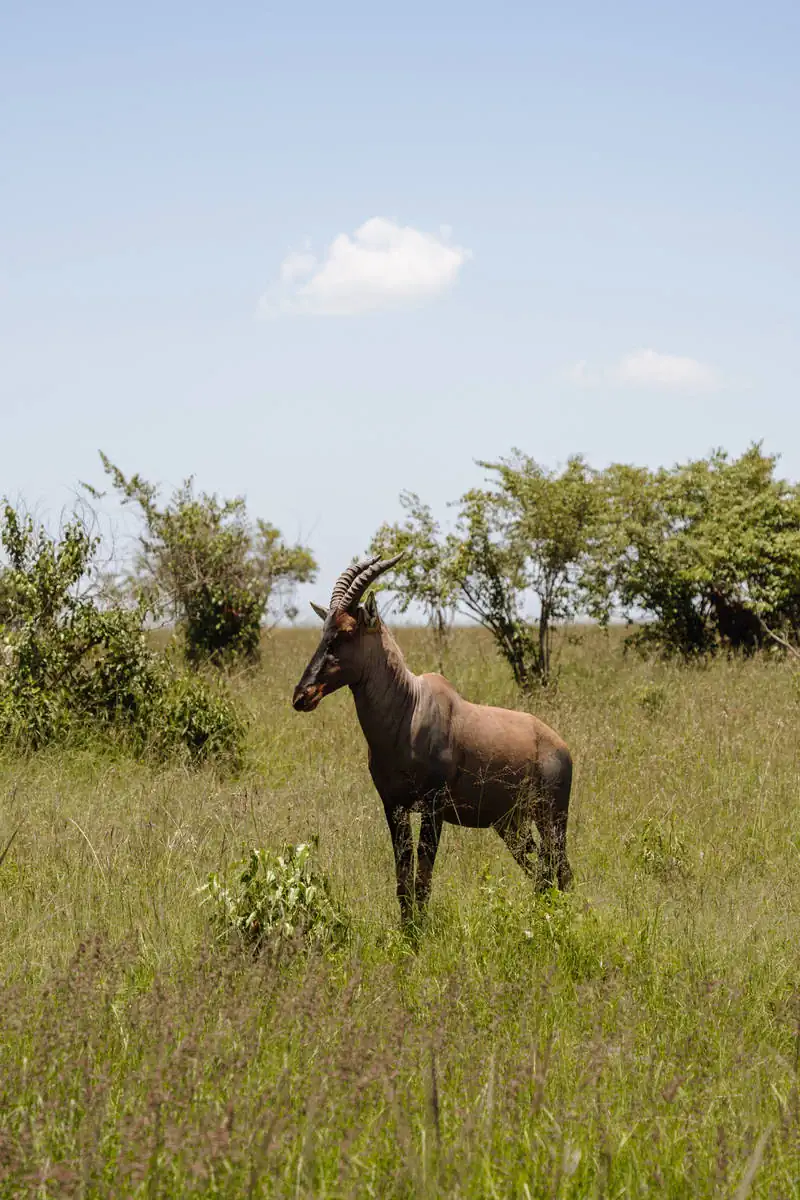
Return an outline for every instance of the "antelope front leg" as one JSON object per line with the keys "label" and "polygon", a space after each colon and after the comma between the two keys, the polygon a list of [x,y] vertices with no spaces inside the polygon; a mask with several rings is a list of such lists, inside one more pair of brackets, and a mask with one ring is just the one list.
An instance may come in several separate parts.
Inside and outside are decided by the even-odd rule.
{"label": "antelope front leg", "polygon": [[442,820],[432,803],[430,808],[423,810],[418,846],[417,861],[417,870],[415,884],[415,901],[421,910],[426,906],[431,892],[432,874],[441,834]]}
{"label": "antelope front leg", "polygon": [[413,847],[410,814],[408,810],[399,805],[385,804],[385,812],[391,835],[395,861],[397,885],[397,895],[400,906],[402,922],[407,922],[411,916],[413,903]]}

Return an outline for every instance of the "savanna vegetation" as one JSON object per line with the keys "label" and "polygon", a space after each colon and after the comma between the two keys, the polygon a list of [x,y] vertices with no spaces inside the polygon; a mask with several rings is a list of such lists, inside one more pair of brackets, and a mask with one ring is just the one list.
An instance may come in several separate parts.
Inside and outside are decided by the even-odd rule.
{"label": "savanna vegetation", "polygon": [[[49,535],[7,507],[0,578],[0,929],[0,1196],[543,1196],[800,1196],[800,840],[797,634],[800,588],[799,495],[756,446],[738,461],[720,455],[659,473],[618,466],[598,474],[579,459],[554,472],[521,455],[487,468],[489,483],[462,499],[451,526],[409,495],[404,521],[378,529],[375,546],[413,549],[387,583],[402,605],[421,604],[430,626],[395,630],[413,670],[441,668],[469,699],[533,710],[566,737],[577,765],[568,833],[574,888],[537,896],[492,832],[445,829],[425,926],[399,929],[390,842],[350,697],[339,692],[308,717],[293,712],[288,698],[316,642],[316,630],[273,628],[270,607],[290,605],[292,584],[313,574],[312,554],[249,519],[244,505],[184,490],[162,506],[151,486],[111,471],[113,480],[143,514],[141,559],[107,585],[91,535],[78,520]],[[251,592],[258,597],[258,622],[228,619]],[[153,624],[168,608],[177,636],[154,633]],[[637,618],[629,631],[608,622],[612,612]]]}

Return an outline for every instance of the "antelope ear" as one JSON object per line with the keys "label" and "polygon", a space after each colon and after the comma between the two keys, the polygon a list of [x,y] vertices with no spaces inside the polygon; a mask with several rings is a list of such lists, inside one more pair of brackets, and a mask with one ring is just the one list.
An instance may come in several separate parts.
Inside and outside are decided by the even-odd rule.
{"label": "antelope ear", "polygon": [[371,590],[365,600],[363,606],[363,610],[368,628],[374,628],[380,621],[375,594]]}
{"label": "antelope ear", "polygon": [[327,619],[328,613],[327,609],[311,601],[311,606],[315,613],[324,621]]}

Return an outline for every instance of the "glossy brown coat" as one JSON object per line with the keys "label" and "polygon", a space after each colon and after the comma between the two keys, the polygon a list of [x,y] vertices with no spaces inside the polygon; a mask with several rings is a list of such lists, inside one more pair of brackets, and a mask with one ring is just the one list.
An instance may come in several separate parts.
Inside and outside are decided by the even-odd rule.
{"label": "glossy brown coat", "polygon": [[[470,827],[493,827],[507,844],[514,858],[542,886],[568,887],[572,874],[566,855],[566,833],[573,764],[565,742],[543,722],[529,713],[470,703],[440,674],[415,675],[408,669],[398,645],[378,615],[373,596],[351,612],[327,612],[320,644],[296,688],[292,700],[297,711],[311,711],[328,693],[349,685],[368,748],[370,775],[383,802],[394,850],[401,917],[409,918],[414,904],[426,904],[443,822]],[[416,811],[422,815],[415,877],[410,816]]]}

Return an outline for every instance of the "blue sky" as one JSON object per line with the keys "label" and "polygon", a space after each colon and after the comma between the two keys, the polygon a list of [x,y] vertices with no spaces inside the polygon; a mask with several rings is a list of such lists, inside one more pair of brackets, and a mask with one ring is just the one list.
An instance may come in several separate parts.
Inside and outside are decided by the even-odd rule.
{"label": "blue sky", "polygon": [[481,477],[475,462],[519,447],[552,466],[581,451],[597,466],[616,459],[656,465],[763,438],[790,477],[800,478],[800,419],[796,395],[800,262],[798,228],[800,7],[795,4],[321,4],[31,4],[0,17],[0,406],[0,490],[56,515],[78,479],[101,480],[98,447],[124,468],[171,485],[193,472],[201,488],[246,495],[252,512],[311,542],[322,566],[319,594],[382,520],[396,516],[401,488],[417,489],[438,511]]}

